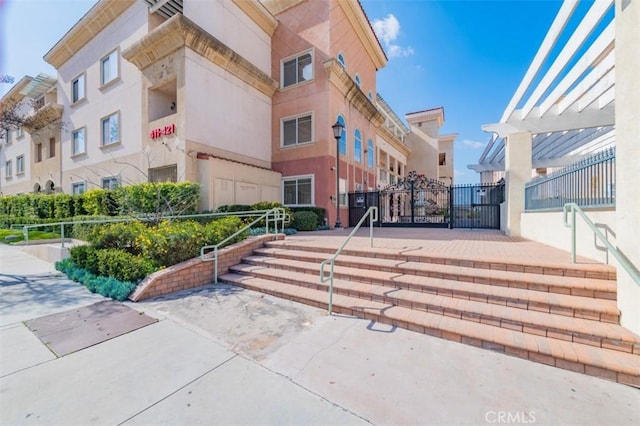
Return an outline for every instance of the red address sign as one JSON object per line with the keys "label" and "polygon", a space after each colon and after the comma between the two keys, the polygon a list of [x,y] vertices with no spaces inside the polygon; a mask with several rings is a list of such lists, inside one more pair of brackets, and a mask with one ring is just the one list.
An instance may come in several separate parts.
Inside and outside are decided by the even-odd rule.
{"label": "red address sign", "polygon": [[161,128],[157,128],[150,131],[149,135],[151,139],[155,139],[165,135],[170,135],[175,133],[175,124],[171,124],[165,126]]}

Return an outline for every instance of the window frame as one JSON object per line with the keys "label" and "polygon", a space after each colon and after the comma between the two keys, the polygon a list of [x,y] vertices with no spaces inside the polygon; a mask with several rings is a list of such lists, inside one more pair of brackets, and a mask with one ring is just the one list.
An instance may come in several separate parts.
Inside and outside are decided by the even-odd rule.
{"label": "window frame", "polygon": [[342,51],[339,51],[336,57],[337,62],[346,70],[347,66],[345,57]]}
{"label": "window frame", "polygon": [[[101,178],[101,188],[104,189],[108,189],[108,190],[116,188],[120,186],[120,180],[119,176],[108,176]],[[105,183],[108,182],[114,182],[115,180],[115,186],[111,184],[108,185],[108,187],[105,187]]]}
{"label": "window frame", "polygon": [[354,77],[354,81],[358,88],[362,89],[361,82],[361,78],[357,72]]}
{"label": "window frame", "polygon": [[371,169],[372,168],[374,168],[375,164],[375,156],[373,140],[370,137],[367,141],[367,167]]}
{"label": "window frame", "polygon": [[338,115],[335,121],[343,125],[342,133],[341,136],[338,141],[338,150],[340,155],[347,155],[347,128],[346,121],[342,115]]}
{"label": "window frame", "polygon": [[[282,59],[280,62],[280,87],[283,89],[294,87],[313,81],[315,78],[314,66],[315,58],[314,50],[315,49],[311,48]],[[294,60],[296,61],[296,71],[298,67],[298,59],[305,55],[309,54],[311,58],[311,74],[310,78],[300,81],[298,78],[298,73],[296,72],[296,81],[292,83],[286,84],[285,79],[285,64],[286,64]]]}
{"label": "window frame", "polygon": [[[315,174],[309,174],[307,175],[302,175],[290,176],[282,177],[281,193],[282,199],[282,204],[285,206],[297,207],[308,206],[315,206]],[[310,195],[310,204],[303,204],[299,203],[299,181],[305,179],[310,179],[311,194]],[[285,204],[285,181],[296,181],[296,204]]]}
{"label": "window frame", "polygon": [[12,160],[6,160],[5,165],[5,179],[11,179],[12,177]]}
{"label": "window frame", "polygon": [[22,126],[18,126],[16,130],[16,139],[20,139],[24,137],[24,130]]}
{"label": "window frame", "polygon": [[[119,80],[120,76],[120,60],[119,49],[120,48],[116,47],[100,58],[99,64],[100,70],[100,88],[104,88],[109,86]],[[111,78],[109,80],[105,80],[105,67],[104,69],[105,60],[110,59],[111,57],[115,58],[116,62],[115,67],[115,75]]]}
{"label": "window frame", "polygon": [[[313,111],[309,111],[304,113],[292,116],[282,118],[280,121],[280,148],[288,148],[306,145],[314,143],[315,139],[314,124],[314,115]],[[299,142],[299,119],[309,117],[310,117],[311,124],[310,139],[309,141]],[[285,131],[284,133],[285,123],[292,121],[296,119],[296,142],[293,144],[285,144]]]}
{"label": "window frame", "polygon": [[[71,185],[71,194],[74,195],[78,195],[82,194],[87,191],[86,185],[86,181],[81,181],[77,182],[72,182]],[[76,193],[76,188],[82,188],[82,190],[77,192]]]}
{"label": "window frame", "polygon": [[[115,112],[101,118],[100,121],[100,147],[103,148],[113,146],[121,143],[121,131],[120,114],[120,110]],[[104,126],[105,120],[109,119],[114,116],[116,116],[116,120],[118,128],[118,137],[116,141],[110,141],[109,143],[105,143],[105,138]]]}
{"label": "window frame", "polygon": [[[72,130],[71,141],[71,155],[72,157],[81,155],[86,154],[87,149],[86,140],[86,126],[77,129],[73,131]],[[83,150],[81,151],[76,152],[76,144],[75,135],[80,133],[80,131],[83,135]]]}
{"label": "window frame", "polygon": [[362,163],[362,134],[360,130],[361,129],[356,128],[354,132],[354,161],[358,163]]}
{"label": "window frame", "polygon": [[22,154],[16,157],[16,175],[23,175],[25,172],[25,165],[24,154]]}
{"label": "window frame", "polygon": [[[78,104],[86,99],[86,76],[85,71],[71,81],[71,106]],[[76,87],[79,87],[81,91],[81,96],[75,97],[75,93],[74,89],[75,83],[80,81],[81,78],[81,83]]]}

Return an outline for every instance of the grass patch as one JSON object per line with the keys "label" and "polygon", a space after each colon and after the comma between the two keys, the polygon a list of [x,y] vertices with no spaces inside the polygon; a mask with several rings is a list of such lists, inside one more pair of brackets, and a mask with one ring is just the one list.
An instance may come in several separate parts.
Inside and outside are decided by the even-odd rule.
{"label": "grass patch", "polygon": [[[40,240],[55,239],[60,238],[60,234],[58,233],[33,230],[28,232],[29,240]],[[8,236],[14,236],[17,238],[10,241],[13,242],[23,241],[24,237],[22,231],[11,230],[7,229],[0,229],[0,243],[4,243],[7,242],[5,238]]]}

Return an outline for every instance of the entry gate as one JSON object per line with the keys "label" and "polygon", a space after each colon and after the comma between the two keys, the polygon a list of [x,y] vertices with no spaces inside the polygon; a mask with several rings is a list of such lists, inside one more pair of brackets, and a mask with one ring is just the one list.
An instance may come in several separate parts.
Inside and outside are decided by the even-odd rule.
{"label": "entry gate", "polygon": [[504,201],[504,184],[480,184],[448,186],[439,181],[427,178],[412,171],[403,179],[379,191],[349,193],[349,222],[352,226],[361,219],[369,207],[376,206],[379,210],[378,226],[457,228],[477,228],[500,229],[500,203]]}

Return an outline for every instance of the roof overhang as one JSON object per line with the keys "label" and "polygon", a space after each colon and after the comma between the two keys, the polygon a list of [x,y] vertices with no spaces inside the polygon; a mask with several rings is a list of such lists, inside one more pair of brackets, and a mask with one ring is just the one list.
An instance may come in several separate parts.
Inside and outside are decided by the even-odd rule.
{"label": "roof overhang", "polygon": [[20,94],[32,99],[37,99],[43,95],[56,85],[57,81],[55,78],[43,73],[40,73],[34,78],[24,87],[20,90]]}

